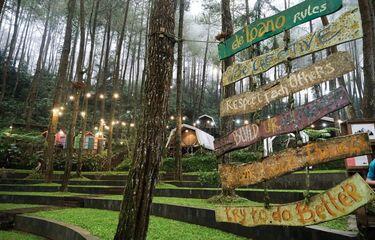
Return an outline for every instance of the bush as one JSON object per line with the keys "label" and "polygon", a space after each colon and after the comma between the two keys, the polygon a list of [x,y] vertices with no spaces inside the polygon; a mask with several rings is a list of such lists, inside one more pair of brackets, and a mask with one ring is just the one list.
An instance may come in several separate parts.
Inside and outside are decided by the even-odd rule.
{"label": "bush", "polygon": [[35,167],[38,161],[42,158],[43,154],[44,140],[40,133],[36,132],[30,132],[26,133],[21,131],[17,131],[13,130],[12,132],[8,128],[0,131],[0,167],[15,168],[30,168]]}
{"label": "bush", "polygon": [[130,159],[126,157],[125,158],[115,169],[115,171],[129,171],[131,166],[131,161],[132,163],[131,159]]}
{"label": "bush", "polygon": [[[186,156],[182,158],[182,162],[183,172],[209,172],[213,171],[217,169],[217,165],[216,156],[212,153],[194,153],[196,154]],[[171,157],[163,159],[162,167],[161,170],[164,171],[168,172],[172,172],[175,170],[176,162],[175,164],[175,159]]]}
{"label": "bush", "polygon": [[232,153],[231,154],[231,158],[232,162],[239,163],[247,163],[256,161],[262,158],[260,157],[262,156],[260,152],[251,152],[247,150],[240,150]]}
{"label": "bush", "polygon": [[220,183],[220,177],[218,172],[216,171],[212,171],[214,172],[199,172],[198,177],[198,179],[201,184],[214,185],[219,185]]}

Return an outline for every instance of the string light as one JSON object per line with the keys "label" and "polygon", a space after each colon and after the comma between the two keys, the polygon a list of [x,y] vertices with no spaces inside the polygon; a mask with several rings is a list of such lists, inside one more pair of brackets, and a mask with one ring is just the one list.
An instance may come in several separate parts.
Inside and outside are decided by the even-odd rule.
{"label": "string light", "polygon": [[87,93],[86,96],[86,98],[91,98],[92,94],[91,96],[91,93]]}
{"label": "string light", "polygon": [[62,106],[61,108],[60,106],[60,110],[63,111],[66,109]]}
{"label": "string light", "polygon": [[72,101],[74,100],[74,96],[70,95],[72,96],[69,96],[69,100]]}
{"label": "string light", "polygon": [[98,127],[94,127],[94,130],[98,130]]}
{"label": "string light", "polygon": [[12,124],[9,128],[12,130],[13,128]]}
{"label": "string light", "polygon": [[169,126],[167,124],[166,129],[169,129]]}
{"label": "string light", "polygon": [[135,125],[136,124],[132,123],[131,122],[130,127],[135,127]]}
{"label": "string light", "polygon": [[311,128],[315,128],[315,125],[311,125]]}
{"label": "string light", "polygon": [[105,124],[105,120],[103,119],[102,119],[99,121],[103,124]]}
{"label": "string light", "polygon": [[60,117],[63,115],[63,112],[59,111],[58,114]]}
{"label": "string light", "polygon": [[104,99],[104,95],[102,94],[100,94],[99,97],[100,99]]}
{"label": "string light", "polygon": [[271,117],[269,114],[267,118],[270,119]]}
{"label": "string light", "polygon": [[55,108],[53,108],[52,111],[53,115],[55,115],[59,114],[59,109]]}
{"label": "string light", "polygon": [[86,112],[83,111],[80,113],[83,118],[86,116]]}
{"label": "string light", "polygon": [[211,122],[211,126],[215,126],[215,122]]}
{"label": "string light", "polygon": [[196,123],[196,125],[199,125],[201,123],[200,120],[197,120]]}
{"label": "string light", "polygon": [[174,116],[171,116],[170,119],[173,120],[174,120]]}
{"label": "string light", "polygon": [[323,127],[327,127],[327,124],[325,123],[322,124]]}
{"label": "string light", "polygon": [[181,119],[184,121],[188,118],[185,116]]}
{"label": "string light", "polygon": [[235,122],[237,123],[235,124],[240,124],[241,122],[240,118],[239,120],[238,118]]}
{"label": "string light", "polygon": [[121,122],[122,127],[123,126],[126,126],[126,123],[125,122]]}
{"label": "string light", "polygon": [[113,96],[114,99],[118,99],[119,98],[119,94],[118,93],[114,93]]}
{"label": "string light", "polygon": [[340,118],[338,121],[338,124],[342,124],[343,122]]}
{"label": "string light", "polygon": [[248,125],[249,123],[248,119],[247,121],[246,119],[244,122],[245,125]]}

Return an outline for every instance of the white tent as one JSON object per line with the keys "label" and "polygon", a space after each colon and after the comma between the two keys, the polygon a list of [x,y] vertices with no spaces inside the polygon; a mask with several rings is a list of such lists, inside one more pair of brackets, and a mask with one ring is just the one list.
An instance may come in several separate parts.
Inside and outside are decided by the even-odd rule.
{"label": "white tent", "polygon": [[[197,141],[193,141],[188,144],[191,147],[196,147],[200,146],[206,149],[214,151],[214,140],[215,140],[213,136],[193,126],[185,124],[183,124],[182,127],[182,135],[184,135],[184,133],[194,132]],[[166,147],[169,147],[176,131],[176,128],[171,131],[167,142]]]}

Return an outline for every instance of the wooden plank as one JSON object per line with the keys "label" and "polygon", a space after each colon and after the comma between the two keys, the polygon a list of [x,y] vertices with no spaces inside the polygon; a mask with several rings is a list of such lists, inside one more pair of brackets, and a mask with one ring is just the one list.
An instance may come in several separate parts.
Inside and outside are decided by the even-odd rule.
{"label": "wooden plank", "polygon": [[268,157],[262,161],[238,165],[239,164],[223,164],[219,165],[219,172],[223,189],[233,189],[238,187],[251,185],[275,178],[297,170],[308,165],[311,166],[328,162],[339,159],[344,159],[349,157],[358,156],[369,154],[372,152],[369,140],[368,133],[363,134],[359,134],[334,138],[325,141],[309,143],[305,146],[295,149],[287,149],[269,157]]}
{"label": "wooden plank", "polygon": [[315,63],[305,68],[292,73],[289,77],[285,76],[278,81],[265,86],[264,87],[253,92],[247,92],[231,97],[225,99],[221,102],[220,111],[221,117],[241,114],[245,114],[259,110],[265,106],[276,100],[323,82],[339,77],[356,69],[349,53],[345,52],[339,52],[329,56],[325,59]]}
{"label": "wooden plank", "polygon": [[358,7],[355,9],[347,12],[342,15],[334,22],[312,33],[307,35],[293,43],[286,49],[283,45],[279,48],[262,55],[246,61],[233,64],[223,75],[223,79],[222,81],[224,86],[231,84],[244,78],[250,76],[265,72],[271,68],[288,60],[292,60],[320,50],[326,49],[327,48],[363,37],[361,18]]}
{"label": "wooden plank", "polygon": [[313,225],[319,223],[336,219],[347,215],[351,213],[375,199],[375,193],[362,178],[359,174],[355,174],[338,185],[323,193],[311,197],[309,203],[303,200],[294,203],[278,205],[274,205],[269,208],[262,206],[242,206],[238,207],[234,206],[222,206],[215,209],[216,222],[226,222],[235,223],[250,227],[261,225],[301,226]]}
{"label": "wooden plank", "polygon": [[247,48],[256,43],[276,35],[294,27],[312,20],[338,11],[342,6],[342,0],[305,0],[305,1],[277,14],[273,16],[255,21],[249,25],[245,25],[244,28],[238,31],[225,41],[219,44],[218,48],[219,52],[219,56],[221,60],[229,57]]}
{"label": "wooden plank", "polygon": [[350,99],[346,91],[342,86],[327,95],[319,98],[305,105],[298,107],[293,111],[288,111],[269,119],[264,120],[257,124],[249,124],[237,129],[221,139],[215,140],[215,148],[216,154],[221,155],[228,152],[250,146],[260,140],[265,138],[292,132],[304,129],[328,114],[336,111],[350,104]]}

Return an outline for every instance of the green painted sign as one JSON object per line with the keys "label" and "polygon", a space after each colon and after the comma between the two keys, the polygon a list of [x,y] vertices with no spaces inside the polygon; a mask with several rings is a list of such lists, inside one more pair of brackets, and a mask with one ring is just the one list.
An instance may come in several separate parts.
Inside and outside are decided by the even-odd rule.
{"label": "green painted sign", "polygon": [[249,25],[247,25],[232,36],[218,45],[220,59],[224,59],[230,57],[254,44],[278,34],[282,32],[309,21],[338,11],[342,6],[342,0],[306,0],[301,3],[275,15],[270,17],[258,20]]}

